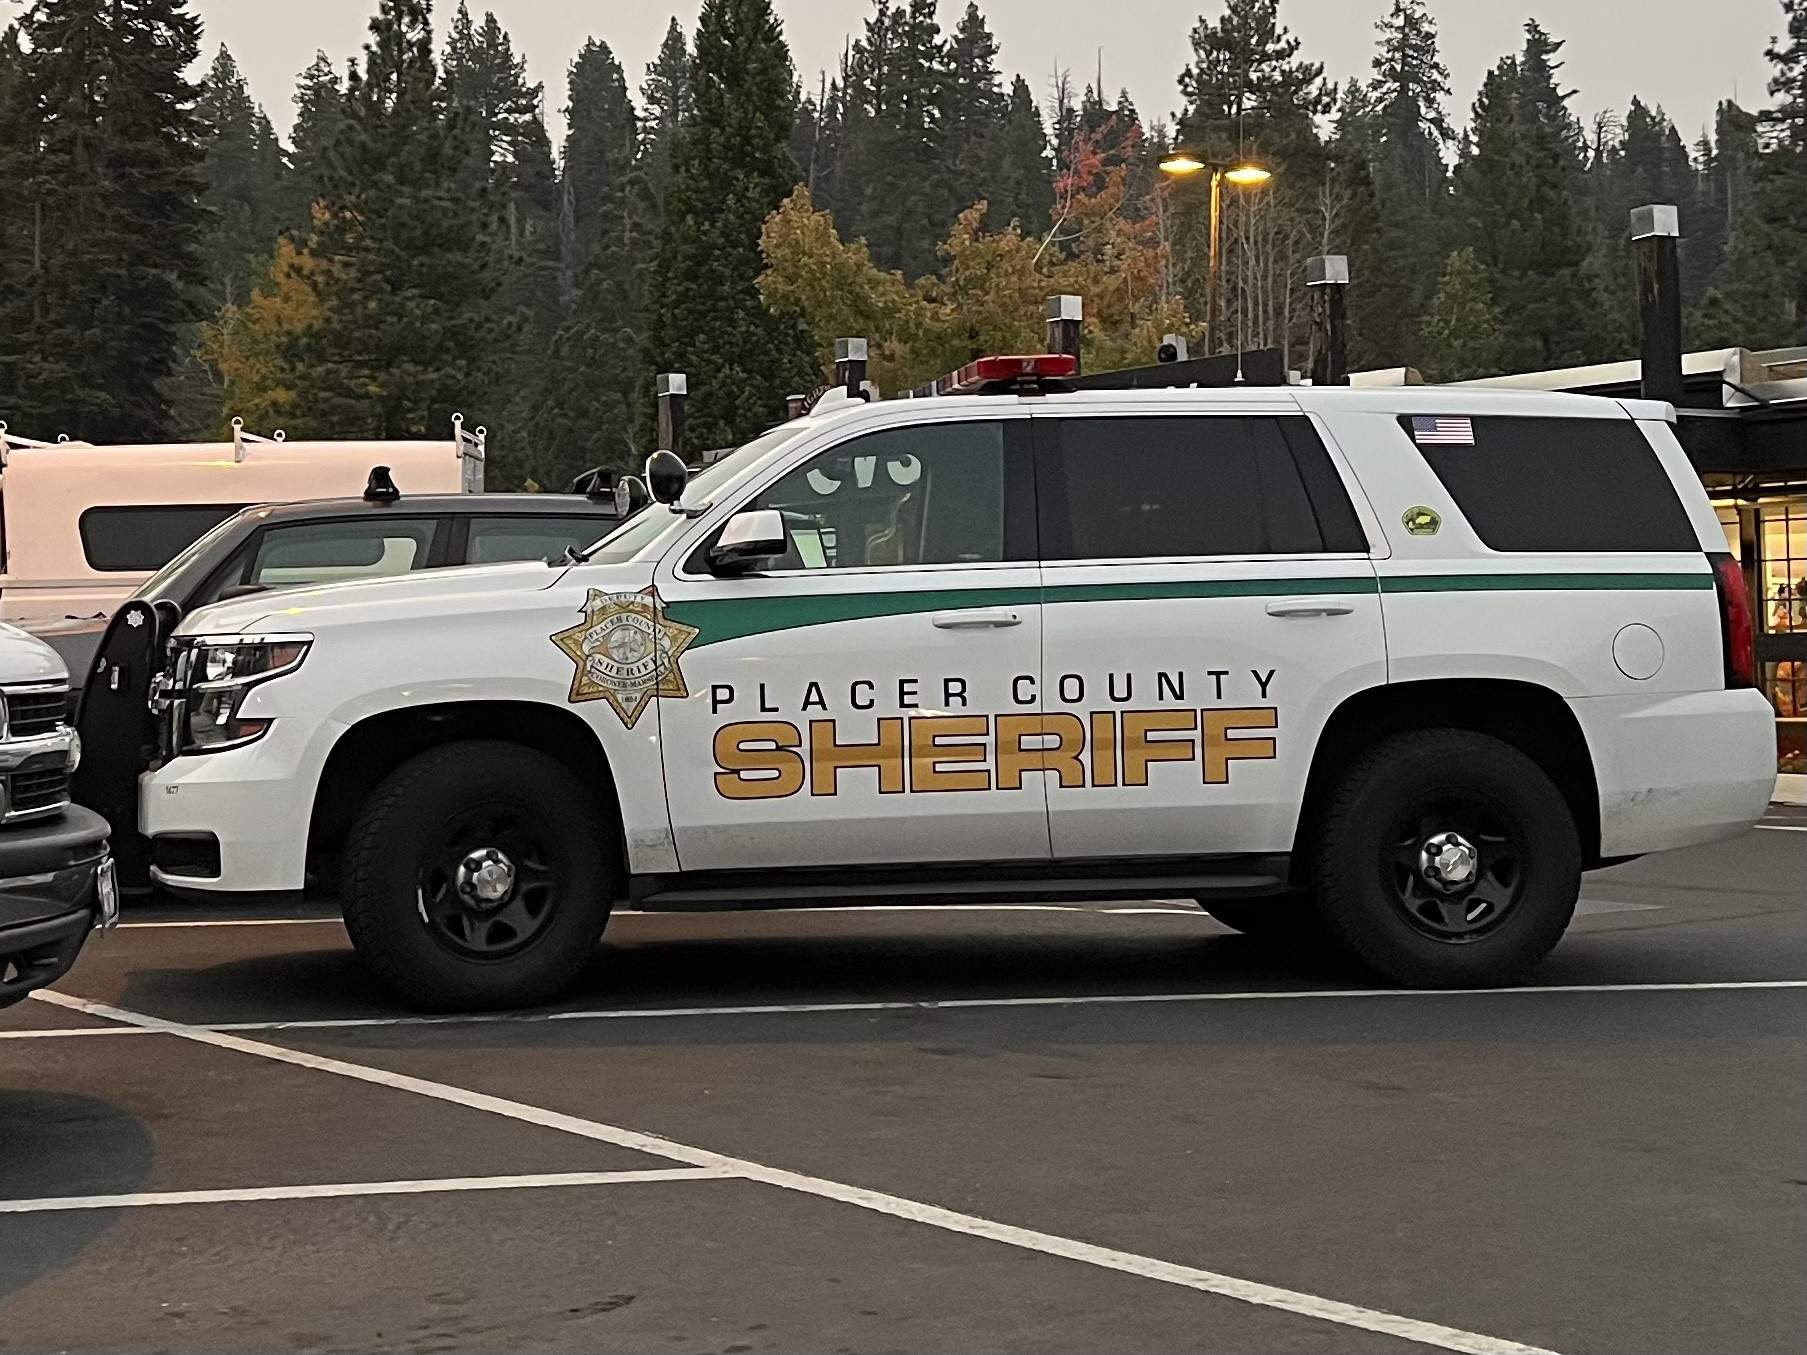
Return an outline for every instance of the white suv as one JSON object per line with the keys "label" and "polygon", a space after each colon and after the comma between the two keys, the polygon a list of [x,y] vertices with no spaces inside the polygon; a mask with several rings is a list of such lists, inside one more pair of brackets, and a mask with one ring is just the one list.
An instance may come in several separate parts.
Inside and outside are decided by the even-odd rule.
{"label": "white suv", "polygon": [[769,432],[691,478],[655,453],[654,502],[574,564],[522,564],[339,585],[204,608],[181,625],[163,683],[164,758],[142,781],[141,822],[163,883],[193,892],[299,891],[312,868],[337,869],[351,939],[376,970],[416,1003],[441,1008],[529,1003],[555,993],[587,960],[615,903],[685,908],[918,899],[1189,897],[1242,931],[1317,926],[1384,976],[1409,985],[1499,984],[1521,978],[1555,945],[1572,915],[1581,871],[1605,862],[1739,834],[1763,811],[1774,782],[1774,716],[1753,683],[1750,614],[1722,532],[1659,404],[1520,392],[1311,388],[1048,393],[1030,377],[990,384],[993,393],[868,404],[845,400]]}

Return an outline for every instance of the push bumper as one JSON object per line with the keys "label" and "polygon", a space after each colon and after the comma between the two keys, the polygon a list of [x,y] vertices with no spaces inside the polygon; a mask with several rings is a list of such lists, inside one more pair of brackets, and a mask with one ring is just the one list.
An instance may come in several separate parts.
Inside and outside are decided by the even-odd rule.
{"label": "push bumper", "polygon": [[1695,845],[1741,835],[1764,813],[1775,786],[1775,711],[1759,692],[1747,689],[1701,692],[1664,697],[1615,696],[1577,699],[1571,703],[1593,756],[1599,789],[1602,857],[1613,858]]}
{"label": "push bumper", "polygon": [[8,1006],[61,977],[74,963],[92,929],[112,926],[118,919],[118,895],[107,845],[108,826],[104,817],[74,805],[57,819],[0,833],[0,1007]]}

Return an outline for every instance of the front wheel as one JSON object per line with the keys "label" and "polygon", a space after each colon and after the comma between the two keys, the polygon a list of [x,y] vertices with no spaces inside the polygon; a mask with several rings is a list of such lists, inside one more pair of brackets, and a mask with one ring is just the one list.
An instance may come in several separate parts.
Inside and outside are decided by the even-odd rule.
{"label": "front wheel", "polygon": [[1314,864],[1318,909],[1328,933],[1362,961],[1395,982],[1414,987],[1496,986],[1521,981],[1554,947],[1572,918],[1582,873],[1578,836],[1568,805],[1548,775],[1529,757],[1499,740],[1468,731],[1441,729],[1404,733],[1380,742],[1348,769],[1331,795],[1320,825]]}
{"label": "front wheel", "polygon": [[608,917],[614,890],[612,855],[596,815],[594,795],[564,766],[540,752],[507,742],[472,741],[439,746],[411,758],[376,789],[346,839],[341,902],[348,932],[360,956],[414,1005],[440,1011],[523,1006],[546,1000],[568,984],[592,955]]}

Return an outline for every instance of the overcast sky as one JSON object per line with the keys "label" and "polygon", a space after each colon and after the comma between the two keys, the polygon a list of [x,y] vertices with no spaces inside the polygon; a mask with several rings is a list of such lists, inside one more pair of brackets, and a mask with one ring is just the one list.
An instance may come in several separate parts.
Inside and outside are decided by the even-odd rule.
{"label": "overcast sky", "polygon": [[[1451,113],[1462,123],[1486,68],[1522,42],[1522,23],[1532,16],[1565,42],[1563,79],[1579,93],[1570,105],[1584,121],[1601,108],[1623,111],[1633,94],[1664,107],[1692,144],[1720,99],[1735,95],[1748,108],[1767,103],[1764,47],[1783,21],[1777,0],[1430,0],[1451,75]],[[1179,102],[1175,78],[1189,58],[1187,36],[1201,10],[1216,16],[1221,0],[981,0],[1008,73],[1022,72],[1045,101],[1056,68],[1069,68],[1080,87],[1094,80],[1101,60],[1106,90],[1127,87],[1146,120],[1171,116]],[[285,137],[294,113],[290,100],[295,77],[321,48],[339,63],[359,50],[376,0],[194,0],[205,22],[207,60],[221,41],[231,49],[273,121]],[[636,88],[673,12],[690,32],[698,0],[473,0],[473,13],[492,8],[528,61],[531,78],[544,83],[555,141],[562,136],[565,70],[587,35],[610,44]],[[1281,0],[1282,19],[1303,41],[1303,52],[1336,81],[1369,74],[1375,22],[1388,0]],[[813,89],[819,69],[832,68],[846,40],[870,11],[870,0],[775,0],[803,83]],[[944,29],[956,22],[966,0],[939,0]],[[457,0],[435,0],[435,28],[441,33]]]}

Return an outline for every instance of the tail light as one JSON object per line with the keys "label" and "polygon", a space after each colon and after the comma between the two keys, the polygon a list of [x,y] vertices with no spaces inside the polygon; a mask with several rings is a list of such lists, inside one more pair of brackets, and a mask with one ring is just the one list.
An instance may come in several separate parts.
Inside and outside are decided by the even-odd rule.
{"label": "tail light", "polygon": [[1753,688],[1757,685],[1755,666],[1755,625],[1742,568],[1737,560],[1728,553],[1713,552],[1707,555],[1713,570],[1720,611],[1725,681],[1727,689]]}

